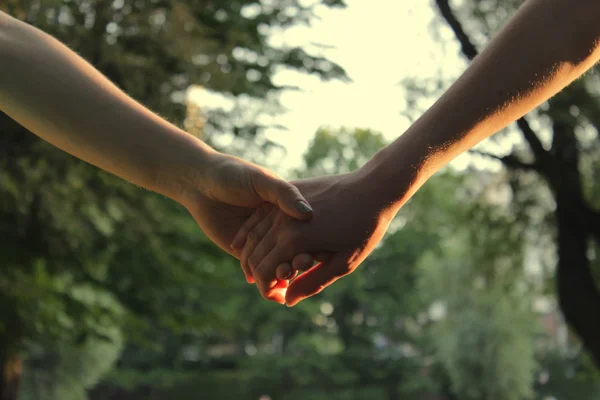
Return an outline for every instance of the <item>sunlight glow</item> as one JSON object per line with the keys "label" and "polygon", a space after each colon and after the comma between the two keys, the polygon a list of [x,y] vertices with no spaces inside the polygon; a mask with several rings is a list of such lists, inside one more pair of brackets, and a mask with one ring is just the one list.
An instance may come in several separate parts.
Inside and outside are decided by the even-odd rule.
{"label": "sunlight glow", "polygon": [[[283,69],[273,77],[276,85],[292,85],[300,87],[302,91],[285,91],[280,96],[282,105],[289,111],[271,118],[269,122],[287,127],[288,131],[270,129],[265,132],[266,138],[283,146],[287,152],[280,165],[273,166],[280,175],[287,177],[289,171],[302,165],[302,156],[319,126],[358,128],[368,128],[381,132],[390,143],[410,126],[411,121],[403,112],[407,111],[406,90],[400,83],[406,79],[424,80],[438,76],[448,80],[458,77],[466,65],[457,46],[444,28],[440,27],[441,38],[448,41],[444,44],[435,41],[431,26],[438,21],[431,4],[419,0],[385,1],[386,7],[374,7],[367,1],[349,0],[347,9],[318,8],[319,19],[309,26],[297,26],[281,32],[271,32],[271,41],[274,45],[303,46],[309,54],[328,58],[345,68],[352,82],[346,83],[337,81],[323,82],[317,77]],[[229,108],[227,98],[205,91],[191,91],[191,98],[206,107],[218,107]],[[464,155],[453,161],[452,166],[461,170],[473,162],[478,167],[500,169],[498,164],[482,158]],[[434,102],[434,98],[418,99],[422,104],[429,105]],[[498,145],[502,149],[509,149],[513,141]],[[243,51],[236,51],[234,56],[244,57]]]}

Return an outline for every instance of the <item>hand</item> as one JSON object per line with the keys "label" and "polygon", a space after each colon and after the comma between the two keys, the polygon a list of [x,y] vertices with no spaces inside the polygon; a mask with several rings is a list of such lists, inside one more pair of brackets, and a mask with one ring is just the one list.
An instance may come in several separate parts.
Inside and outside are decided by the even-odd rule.
{"label": "hand", "polygon": [[[239,258],[240,253],[229,247],[236,233],[248,218],[260,207],[265,208],[265,202],[271,203],[270,207],[280,209],[287,215],[297,219],[309,219],[312,214],[312,210],[305,199],[294,186],[281,179],[271,172],[263,168],[235,157],[214,152],[206,162],[200,179],[182,179],[187,182],[181,192],[185,194],[178,200],[189,211],[205,234],[222,249],[234,256]],[[254,282],[249,270],[245,273],[248,283]],[[280,285],[287,286],[287,282],[280,282]]]}
{"label": "hand", "polygon": [[235,237],[232,247],[241,250],[241,263],[247,263],[263,297],[272,300],[277,292],[280,297],[285,290],[277,276],[276,268],[280,265],[290,270],[289,261],[293,259],[292,266],[296,269],[312,255],[321,262],[294,280],[285,293],[286,304],[291,307],[304,299],[318,293],[336,280],[353,272],[373,250],[384,235],[399,207],[383,204],[377,197],[370,186],[378,183],[372,179],[368,179],[360,172],[302,180],[293,183],[313,206],[315,211],[311,221],[295,221],[276,209],[264,210],[248,219]]}

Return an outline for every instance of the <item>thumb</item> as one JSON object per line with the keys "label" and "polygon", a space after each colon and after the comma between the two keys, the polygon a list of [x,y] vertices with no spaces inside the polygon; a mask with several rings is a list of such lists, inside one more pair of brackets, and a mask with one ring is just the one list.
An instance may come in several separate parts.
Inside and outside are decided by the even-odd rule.
{"label": "thumb", "polygon": [[313,211],[307,200],[303,197],[299,190],[293,185],[281,179],[263,174],[256,174],[259,176],[253,182],[254,188],[261,198],[278,206],[284,213],[293,218],[300,220],[306,220],[311,218]]}

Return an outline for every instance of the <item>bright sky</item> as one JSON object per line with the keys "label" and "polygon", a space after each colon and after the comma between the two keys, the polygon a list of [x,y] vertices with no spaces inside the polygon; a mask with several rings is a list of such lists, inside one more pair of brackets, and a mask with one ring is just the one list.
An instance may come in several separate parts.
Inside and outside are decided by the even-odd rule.
{"label": "bright sky", "polygon": [[[381,132],[390,142],[402,134],[409,125],[409,120],[400,113],[405,109],[405,89],[398,83],[405,78],[429,79],[442,73],[448,77],[457,77],[466,65],[460,55],[458,45],[451,41],[451,46],[435,42],[431,23],[440,22],[431,3],[420,0],[347,0],[348,8],[331,10],[321,6],[318,13],[320,20],[316,20],[310,27],[299,26],[288,30],[282,35],[272,36],[274,45],[284,44],[303,47],[311,54],[325,57],[341,65],[352,80],[352,84],[337,81],[323,82],[317,77],[290,71],[283,71],[274,76],[275,84],[288,84],[300,87],[303,91],[288,91],[281,94],[281,103],[290,111],[272,118],[269,122],[286,126],[288,131],[275,130],[267,131],[266,137],[286,147],[287,153],[279,172],[285,176],[286,170],[302,165],[302,155],[319,126],[368,128]],[[200,94],[197,99],[205,107],[215,101],[215,96]],[[443,24],[441,32],[443,40],[451,38],[452,34]],[[315,42],[334,47],[325,49],[311,46]]]}

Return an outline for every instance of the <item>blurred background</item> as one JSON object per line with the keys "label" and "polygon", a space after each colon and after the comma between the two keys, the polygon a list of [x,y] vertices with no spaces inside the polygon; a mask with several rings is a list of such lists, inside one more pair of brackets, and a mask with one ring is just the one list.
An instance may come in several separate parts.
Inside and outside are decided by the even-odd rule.
{"label": "blurred background", "polygon": [[[522,400],[600,399],[600,307],[598,245],[600,238],[600,186],[594,185],[600,171],[600,77],[594,70],[538,110],[461,157],[431,179],[399,213],[382,244],[356,272],[320,294],[290,309],[262,300],[254,286],[246,284],[238,262],[211,244],[184,209],[166,199],[130,185],[51,147],[0,113],[0,400],[236,399],[263,400],[327,399]],[[220,150],[268,166],[288,179],[344,172],[360,167],[380,148],[400,135],[452,82],[523,2],[518,0],[188,0],[2,0],[0,9],[57,37],[144,105]]]}

